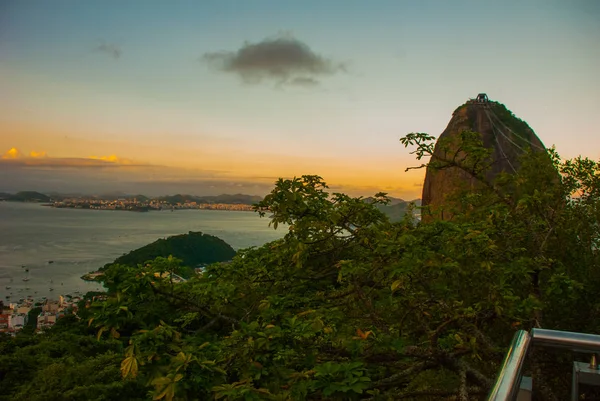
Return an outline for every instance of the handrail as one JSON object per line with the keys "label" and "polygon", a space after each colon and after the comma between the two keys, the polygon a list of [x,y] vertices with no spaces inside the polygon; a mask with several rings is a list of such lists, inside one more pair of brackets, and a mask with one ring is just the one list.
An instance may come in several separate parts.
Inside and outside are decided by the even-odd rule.
{"label": "handrail", "polygon": [[[519,391],[523,366],[530,344],[548,347],[554,347],[566,349],[577,352],[597,353],[600,352],[600,335],[535,328],[531,330],[531,334],[524,330],[517,331],[514,336],[501,368],[499,375],[488,397],[488,401],[511,401],[516,399]],[[592,359],[592,364],[597,367],[595,354]]]}
{"label": "handrail", "polygon": [[518,330],[515,334],[505,358],[499,375],[493,388],[488,398],[488,401],[512,400],[516,398],[520,387],[521,373],[525,357],[527,353],[531,339],[530,334],[524,330]]}
{"label": "handrail", "polygon": [[566,349],[577,352],[589,352],[594,353],[600,351],[600,335],[573,332],[533,328],[531,332],[532,339],[535,345],[538,345],[550,347],[556,347]]}

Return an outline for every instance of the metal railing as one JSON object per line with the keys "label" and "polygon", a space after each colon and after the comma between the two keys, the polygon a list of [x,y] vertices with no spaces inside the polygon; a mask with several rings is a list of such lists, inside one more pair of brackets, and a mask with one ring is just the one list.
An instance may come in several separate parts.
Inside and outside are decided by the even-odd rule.
{"label": "metal railing", "polygon": [[600,335],[542,329],[532,329],[530,334],[524,330],[517,331],[514,336],[495,384],[490,393],[488,401],[515,401],[520,389],[522,374],[522,369],[530,346],[533,345],[545,347],[552,347],[565,349],[576,352],[584,352],[593,354],[591,360],[589,369],[598,369],[598,365],[596,359],[596,353],[600,352]]}

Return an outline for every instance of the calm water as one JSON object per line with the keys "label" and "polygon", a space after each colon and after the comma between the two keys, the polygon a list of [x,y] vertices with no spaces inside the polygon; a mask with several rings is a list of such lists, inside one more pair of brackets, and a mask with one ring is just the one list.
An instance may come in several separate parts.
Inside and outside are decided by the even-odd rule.
{"label": "calm water", "polygon": [[[62,295],[101,289],[98,284],[85,282],[79,278],[87,272],[95,270],[126,252],[168,236],[195,231],[199,231],[219,237],[236,249],[260,245],[285,235],[285,230],[268,228],[268,220],[250,212],[198,210],[156,211],[145,213],[132,212],[70,209],[57,209],[29,203],[0,202],[0,300],[6,301],[8,294],[13,302],[30,295],[37,299],[44,297],[55,298]],[[22,266],[29,268],[29,281],[23,281],[27,274]]]}

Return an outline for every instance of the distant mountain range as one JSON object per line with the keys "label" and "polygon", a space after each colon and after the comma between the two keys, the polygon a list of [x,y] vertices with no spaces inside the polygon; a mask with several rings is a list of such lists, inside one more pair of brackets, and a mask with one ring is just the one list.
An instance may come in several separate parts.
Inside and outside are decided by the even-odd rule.
{"label": "distant mountain range", "polygon": [[22,191],[15,194],[4,193],[0,193],[0,200],[14,201],[29,202],[47,202],[52,201],[50,197],[44,194],[38,192],[32,191]]}
{"label": "distant mountain range", "polygon": [[[416,206],[421,206],[421,200],[419,199],[408,201],[398,198],[389,197],[390,202],[386,205],[376,205],[377,209],[384,213],[392,222],[396,222],[401,221],[405,214],[407,210],[410,203],[415,203]],[[364,199],[368,202],[373,200],[372,196]]]}
{"label": "distant mountain range", "polygon": [[235,204],[242,204],[251,205],[261,201],[264,197],[241,194],[233,194],[235,195],[224,194],[216,196],[198,196],[177,194],[177,195],[157,197],[157,200],[165,202],[169,204],[173,204],[190,202],[203,203],[212,203]]}
{"label": "distant mountain range", "polygon": [[190,202],[215,204],[219,203],[226,204],[238,204],[251,205],[263,200],[261,196],[241,194],[223,194],[215,196],[197,196],[185,194],[180,194],[151,198],[141,194],[135,195],[130,195],[119,192],[109,193],[98,195],[68,194],[54,193],[45,194],[33,191],[23,191],[15,194],[5,193],[0,193],[0,200],[28,202],[47,202],[65,199],[66,198],[86,198],[102,200],[127,199],[128,200],[137,199],[137,201],[142,202],[154,199],[165,202],[169,204],[173,204]]}
{"label": "distant mountain range", "polygon": [[[263,197],[254,195],[238,194],[225,194],[214,196],[198,196],[186,194],[179,194],[150,198],[144,195],[130,195],[119,192],[110,193],[99,195],[66,194],[54,193],[45,194],[34,191],[24,191],[14,194],[4,193],[0,193],[0,200],[10,201],[31,202],[45,202],[58,201],[68,198],[86,198],[104,200],[124,199],[131,200],[135,199],[139,202],[143,202],[154,199],[173,205],[180,203],[195,202],[199,204],[205,203],[214,204],[233,204],[252,205],[261,201]],[[387,205],[377,205],[377,208],[388,216],[392,222],[401,220],[404,215],[409,204],[413,202],[418,206],[422,205],[420,199],[408,201],[398,198],[389,197],[390,203]],[[368,197],[365,201],[370,201],[374,198]]]}

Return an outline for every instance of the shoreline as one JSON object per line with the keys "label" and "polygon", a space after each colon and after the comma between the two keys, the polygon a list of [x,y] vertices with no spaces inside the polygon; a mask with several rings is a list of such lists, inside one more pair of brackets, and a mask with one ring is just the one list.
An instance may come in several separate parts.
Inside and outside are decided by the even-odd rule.
{"label": "shoreline", "polygon": [[53,204],[44,203],[40,205],[42,206],[60,209],[90,210],[99,211],[113,211],[136,212],[140,213],[153,212],[161,212],[190,210],[207,211],[205,210],[216,211],[246,212],[255,212],[255,209],[246,209],[224,208],[216,208],[206,207],[202,208],[198,207],[178,207],[168,208],[168,207],[160,209],[152,208],[129,209],[121,208],[95,208],[87,207],[65,206],[57,206]]}
{"label": "shoreline", "polygon": [[100,271],[95,271],[87,273],[80,277],[83,281],[90,282],[102,282],[102,278],[104,274]]}

